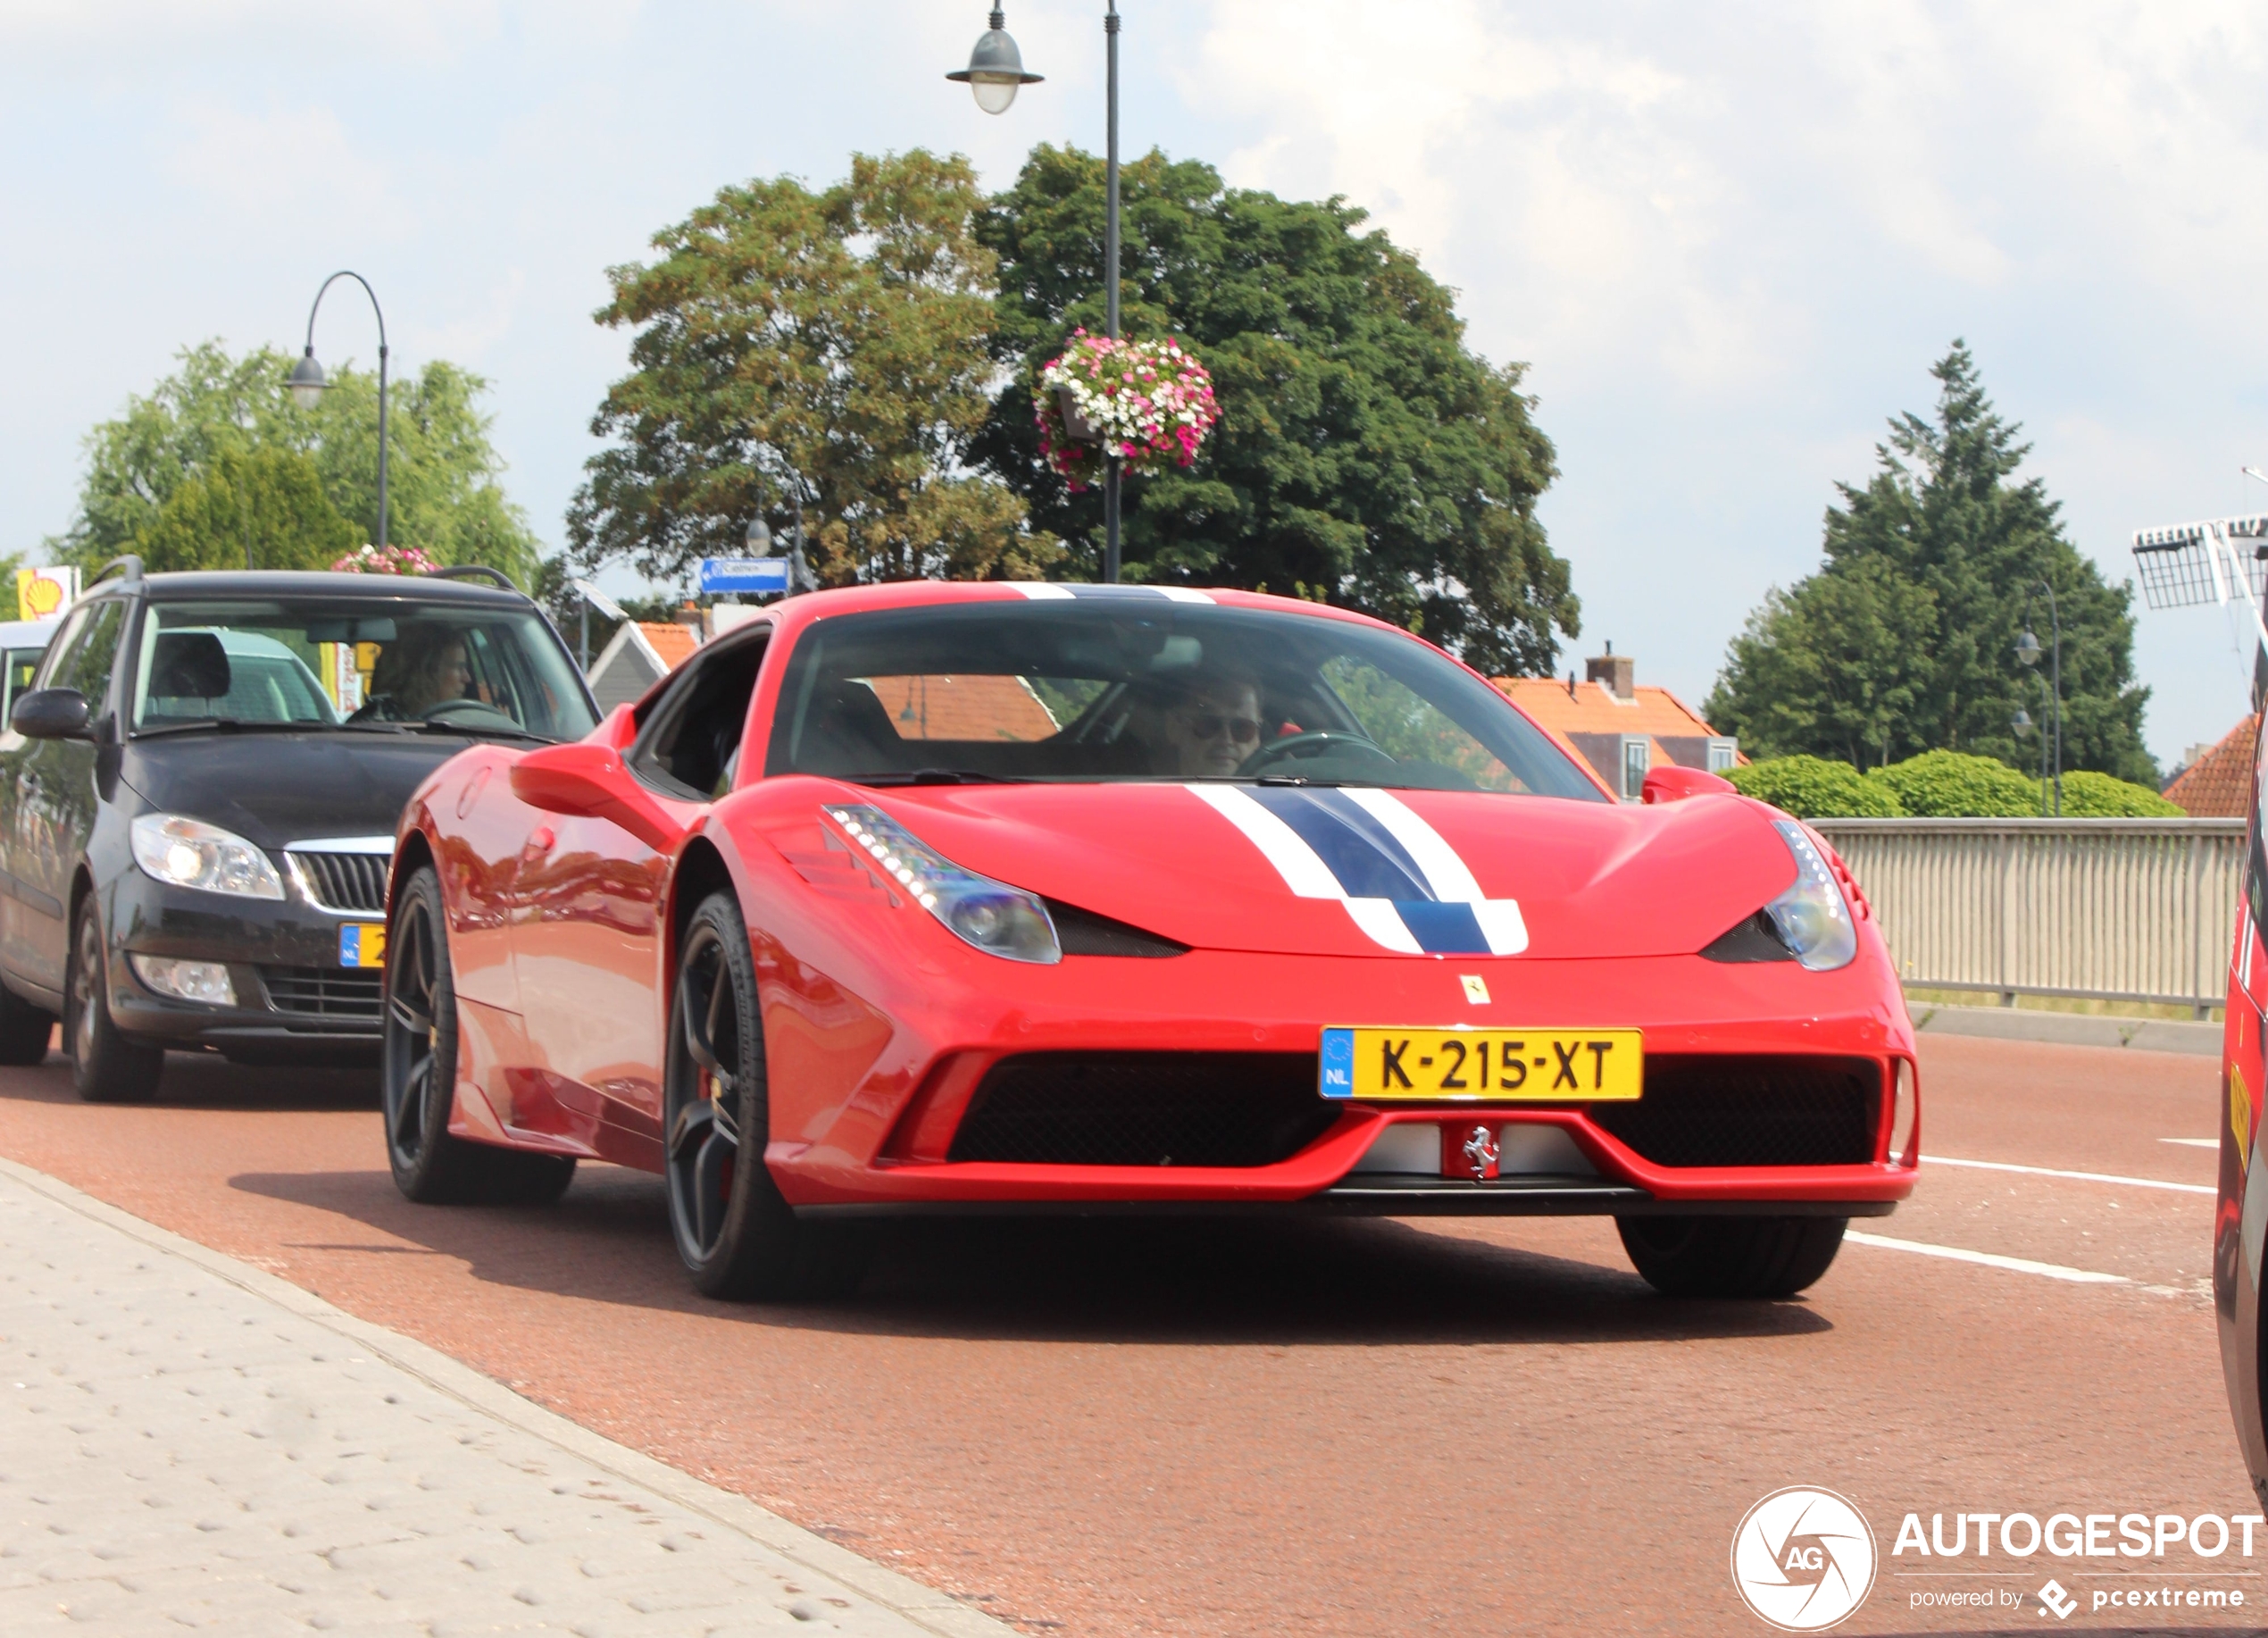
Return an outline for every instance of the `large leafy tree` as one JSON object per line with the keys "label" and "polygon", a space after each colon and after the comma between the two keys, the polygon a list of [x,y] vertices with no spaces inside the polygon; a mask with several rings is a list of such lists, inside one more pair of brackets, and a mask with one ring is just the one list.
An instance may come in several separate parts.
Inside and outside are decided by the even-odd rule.
{"label": "large leafy tree", "polygon": [[[1128,578],[1165,582],[1230,584],[1318,597],[1416,628],[1491,672],[1546,673],[1580,622],[1567,564],[1549,550],[1533,504],[1555,474],[1553,447],[1532,422],[1519,365],[1493,366],[1467,349],[1451,293],[1343,201],[1301,203],[1225,187],[1213,167],[1152,154],[1122,170],[1123,334],[1189,338],[1213,376],[1224,418],[1193,468],[1127,482],[1124,539]],[[1079,541],[1088,573],[1099,565],[1100,497],[1073,492],[1040,460],[1028,381],[1078,325],[1102,330],[1105,171],[1101,160],[1073,149],[1041,146],[980,219],[978,238],[1001,259],[993,358],[1013,373],[973,446],[976,456],[1025,498],[1038,526]]]}
{"label": "large leafy tree", "polygon": [[613,444],[593,457],[568,518],[571,551],[583,567],[624,557],[650,578],[679,579],[703,556],[738,554],[752,516],[785,529],[792,495],[801,496],[812,567],[824,583],[925,576],[1034,578],[1059,554],[1055,540],[1024,527],[1024,504],[1004,484],[963,469],[959,451],[987,413],[994,258],[971,234],[982,199],[968,161],[917,152],[883,157],[855,156],[849,178],[818,192],[788,177],[736,185],[655,237],[655,261],[611,269],[613,299],[595,316],[603,325],[635,327],[631,373],[611,388],[591,425]]}
{"label": "large leafy tree", "polygon": [[[240,565],[246,518],[253,519],[256,564],[308,567],[341,539],[345,550],[375,537],[377,461],[376,376],[345,364],[330,370],[331,386],[313,412],[298,409],[283,387],[293,360],[269,347],[234,355],[217,340],[185,348],[175,370],[146,396],[130,397],[121,415],[96,425],[86,440],[88,468],[72,525],[47,545],[57,556],[91,566],[125,552],[162,552],[171,562]],[[483,379],[446,361],[432,361],[413,376],[388,383],[388,535],[393,543],[416,546],[446,563],[488,563],[526,581],[538,565],[538,546],[527,519],[499,487],[503,464],[488,440],[490,420],[479,411]],[[271,556],[259,550],[263,527],[293,528],[304,521],[304,533],[274,537]],[[194,483],[196,494],[164,516],[177,492]]]}
{"label": "large leafy tree", "polygon": [[2045,720],[2039,675],[2016,660],[2017,636],[2030,620],[2044,648],[2050,639],[2048,599],[2035,586],[2051,587],[2063,632],[2064,765],[2155,784],[2155,765],[2141,742],[2141,717],[2148,690],[2133,683],[2131,587],[2110,585],[2071,542],[2040,479],[2015,476],[2030,447],[1993,408],[1967,347],[1958,340],[1931,371],[1940,388],[1934,416],[1898,415],[1866,485],[1838,485],[1843,502],[1826,512],[1823,567],[1785,593],[1772,593],[1734,641],[1705,712],[1755,754],[1810,753],[1874,766],[1938,748],[1990,756],[2027,770],[2037,765],[2039,740],[2019,739],[2011,724],[2017,709]]}

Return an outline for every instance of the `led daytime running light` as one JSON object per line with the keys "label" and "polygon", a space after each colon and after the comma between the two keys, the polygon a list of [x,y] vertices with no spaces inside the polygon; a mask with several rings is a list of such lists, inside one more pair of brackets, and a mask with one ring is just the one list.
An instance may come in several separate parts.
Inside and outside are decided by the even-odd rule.
{"label": "led daytime running light", "polygon": [[1062,959],[1060,942],[1044,901],[1038,896],[971,872],[937,853],[879,808],[867,805],[845,805],[822,810],[882,873],[955,936],[988,954],[1031,964],[1052,965]]}
{"label": "led daytime running light", "polygon": [[1773,823],[1798,868],[1796,881],[1764,908],[1780,937],[1805,969],[1829,972],[1847,965],[1856,957],[1857,942],[1855,920],[1827,860],[1800,822],[1780,819]]}

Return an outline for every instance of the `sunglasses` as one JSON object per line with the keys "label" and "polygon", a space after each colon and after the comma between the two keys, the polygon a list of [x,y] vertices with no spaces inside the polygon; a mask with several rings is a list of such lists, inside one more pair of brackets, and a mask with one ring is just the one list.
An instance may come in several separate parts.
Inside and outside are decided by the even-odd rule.
{"label": "sunglasses", "polygon": [[1225,732],[1235,741],[1242,743],[1257,741],[1262,725],[1255,718],[1239,716],[1230,716],[1216,713],[1197,713],[1185,715],[1185,720],[1196,738],[1209,740],[1220,737]]}

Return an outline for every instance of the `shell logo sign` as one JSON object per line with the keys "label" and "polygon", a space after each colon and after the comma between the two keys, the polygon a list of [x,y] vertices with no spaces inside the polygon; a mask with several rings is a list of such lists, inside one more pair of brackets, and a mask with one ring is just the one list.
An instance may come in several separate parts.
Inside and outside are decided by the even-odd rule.
{"label": "shell logo sign", "polygon": [[19,619],[26,621],[46,619],[60,614],[79,596],[79,572],[75,566],[48,566],[18,570],[16,576]]}

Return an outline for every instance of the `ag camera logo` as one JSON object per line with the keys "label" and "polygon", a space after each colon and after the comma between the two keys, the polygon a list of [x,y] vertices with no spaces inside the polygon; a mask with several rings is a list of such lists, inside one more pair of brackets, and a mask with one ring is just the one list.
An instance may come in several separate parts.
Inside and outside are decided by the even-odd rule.
{"label": "ag camera logo", "polygon": [[1768,1495],[1750,1509],[1736,1529],[1730,1559],[1735,1586],[1752,1611],[1772,1625],[1789,1632],[1817,1632],[1834,1626],[1857,1609],[1870,1593],[1877,1569],[1877,1547],[1872,1529],[1850,1500],[1833,1492],[1807,1487],[1789,1487]]}

